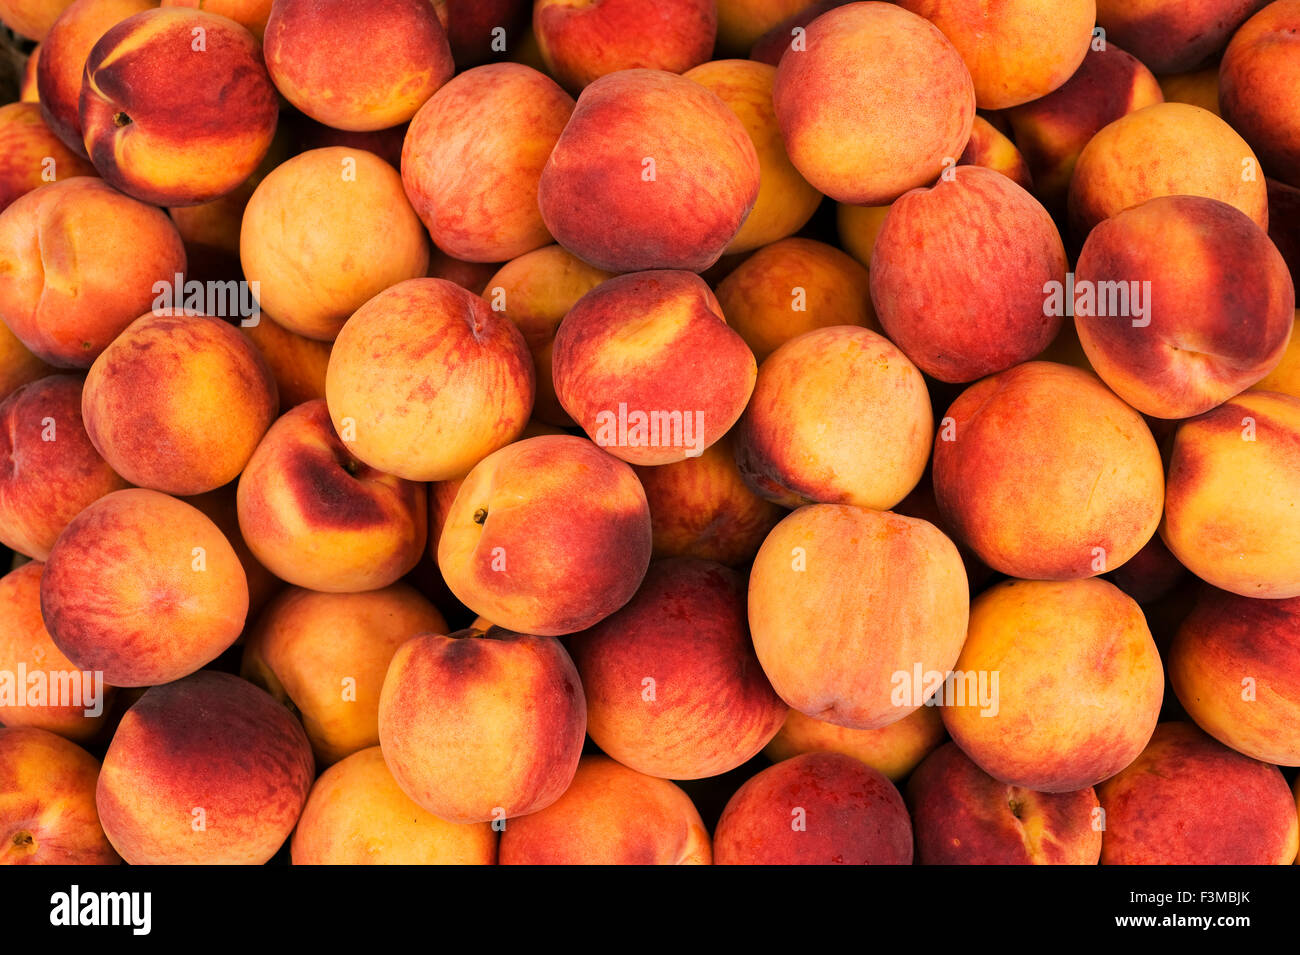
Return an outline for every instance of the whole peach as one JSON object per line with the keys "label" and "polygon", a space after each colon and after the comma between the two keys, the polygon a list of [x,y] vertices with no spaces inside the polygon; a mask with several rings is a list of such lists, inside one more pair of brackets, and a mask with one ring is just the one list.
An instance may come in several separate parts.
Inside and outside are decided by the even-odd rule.
{"label": "whole peach", "polygon": [[[1279,0],[1267,4],[1232,35],[1219,68],[1220,102],[1223,116],[1254,148],[1266,171],[1292,186],[1300,187],[1300,121],[1296,115],[1300,105],[1300,0]],[[1236,0],[1237,7],[1249,10],[1259,4],[1249,0]]]}

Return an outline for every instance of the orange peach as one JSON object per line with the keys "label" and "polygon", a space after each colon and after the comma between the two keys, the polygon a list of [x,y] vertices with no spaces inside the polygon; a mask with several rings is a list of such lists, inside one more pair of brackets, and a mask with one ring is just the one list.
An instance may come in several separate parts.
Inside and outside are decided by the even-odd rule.
{"label": "orange peach", "polygon": [[1165,543],[1179,561],[1200,578],[1218,588],[1249,597],[1279,599],[1300,596],[1300,481],[1300,398],[1273,392],[1247,391],[1211,411],[1182,423],[1174,436],[1168,462],[1168,489],[1164,520],[1160,529]]}
{"label": "orange peach", "polygon": [[39,42],[44,38],[62,10],[68,6],[70,0],[0,0],[0,21],[7,25],[17,34]]}
{"label": "orange peach", "polygon": [[24,68],[20,88],[20,102],[39,103],[39,90],[37,82],[37,74],[40,52],[40,43],[28,55]]}
{"label": "orange peach", "polygon": [[989,121],[978,115],[973,120],[972,133],[956,165],[973,165],[991,169],[1002,174],[1027,191],[1032,191],[1034,187],[1027,162],[1014,143]]}
{"label": "orange peach", "polygon": [[1165,493],[1160,452],[1145,421],[1088,372],[1069,366],[1035,360],[973,384],[957,398],[941,422],[933,459],[933,480],[937,504],[947,524],[990,568],[1020,578],[1057,580],[1090,577],[1119,567],[1141,549],[1158,527]]}
{"label": "orange peach", "polygon": [[884,205],[908,190],[933,182],[948,162],[955,163],[970,135],[975,107],[975,93],[970,74],[958,51],[932,23],[894,4],[871,2],[838,7],[809,23],[803,45],[780,59],[774,92],[775,110],[791,161],[811,185],[837,201],[859,205]]}
{"label": "orange peach", "polygon": [[689,796],[670,781],[642,774],[605,757],[594,755],[582,758],[572,782],[561,797],[545,809],[508,822],[501,836],[500,861],[502,865],[694,865],[711,863],[711,846],[708,832]]}
{"label": "orange peach", "polygon": [[1186,72],[1204,65],[1215,57],[1247,18],[1268,0],[1096,0],[1098,25],[1104,29],[1108,43],[1112,40],[1131,52],[1155,72],[1160,74]]}
{"label": "orange peach", "polygon": [[859,206],[840,203],[837,207],[837,233],[843,249],[851,255],[862,265],[869,268],[875,244],[889,210],[890,206]]}
{"label": "orange peach", "polygon": [[57,372],[34,354],[12,333],[4,322],[0,320],[0,400],[6,398],[23,385]]}
{"label": "orange peach", "polygon": [[324,399],[331,343],[308,338],[290,331],[273,320],[259,320],[252,323],[240,322],[240,329],[251,341],[269,369],[275,381],[281,408],[287,409],[311,400]]}
{"label": "orange peach", "polygon": [[1296,808],[1287,784],[1279,769],[1239,754],[1219,744],[1190,723],[1174,722],[1160,724],[1147,748],[1127,769],[1098,788],[1098,796],[1106,818],[1100,862],[1109,865],[1290,865],[1297,857],[1298,831]]}
{"label": "orange peach", "polygon": [[161,0],[161,7],[185,7],[204,10],[209,13],[220,15],[233,20],[250,31],[261,41],[263,37],[272,6],[272,0]]}
{"label": "orange peach", "polygon": [[1269,211],[1269,234],[1286,261],[1294,282],[1300,285],[1300,188],[1295,188],[1268,178],[1267,184]]}
{"label": "orange peach", "polygon": [[427,532],[427,496],[423,486],[364,465],[334,430],[324,401],[315,400],[291,408],[268,430],[238,480],[238,517],[245,541],[258,560],[281,579],[298,586],[331,593],[348,593],[381,588],[393,583],[414,567],[423,551]]}
{"label": "orange peach", "polygon": [[836,326],[808,332],[782,345],[762,364],[752,398],[734,434],[737,464],[744,479],[759,495],[788,508],[811,502],[842,503],[887,510],[903,499],[921,479],[930,450],[933,420],[925,383],[919,371],[896,346],[874,331],[854,326]]}
{"label": "orange peach", "polygon": [[95,175],[93,166],[66,148],[42,120],[39,105],[19,102],[0,107],[0,212],[22,195],[61,178]]}
{"label": "orange peach", "polygon": [[[1250,390],[1274,391],[1300,398],[1300,335],[1293,331],[1292,336],[1281,360],[1269,374],[1252,386]],[[1296,310],[1295,321],[1300,323],[1300,309]]]}
{"label": "orange peach", "polygon": [[598,445],[625,461],[640,465],[670,464],[701,453],[730,430],[750,398],[757,371],[756,360],[741,337],[729,327],[713,293],[699,276],[687,272],[662,270],[625,275],[608,280],[583,296],[568,312],[555,335],[553,357],[554,386],[561,405]]}
{"label": "orange peach", "polygon": [[239,524],[237,498],[238,482],[233,482],[207,493],[183,498],[185,502],[198,509],[218,527],[230,543],[244,569],[249,589],[249,609],[248,620],[251,621],[273,596],[283,588],[283,582],[272,574],[254,555],[244,539]]}
{"label": "orange peach", "polygon": [[734,55],[746,55],[750,49],[766,32],[802,10],[808,5],[808,0],[717,0],[717,45],[723,52]]}
{"label": "orange peach", "polygon": [[314,776],[311,750],[303,730],[289,712],[256,687],[230,674],[205,671],[167,685],[150,688],[123,718],[106,753],[97,784],[96,805],[108,839],[127,862],[134,865],[217,864],[264,864],[285,843],[299,818]]}
{"label": "orange peach", "polygon": [[[1223,117],[1254,148],[1266,172],[1295,187],[1300,187],[1300,91],[1300,0],[1278,0],[1264,6],[1232,35],[1219,68],[1220,100]],[[1238,0],[1238,6],[1248,11],[1257,5],[1246,0]]]}
{"label": "orange peach", "polygon": [[545,809],[562,795],[574,777],[585,737],[586,707],[577,671],[562,645],[553,637],[526,635],[494,627],[487,631],[466,630],[449,636],[426,634],[412,638],[398,649],[389,667],[379,702],[379,732],[384,758],[401,789],[423,808],[446,821],[459,823],[496,822]]}
{"label": "orange peach", "polygon": [[584,90],[543,171],[538,195],[543,221],[558,242],[591,265],[614,273],[664,268],[703,271],[714,264],[732,242],[758,198],[761,168],[754,144],[740,119],[715,93],[690,80],[659,70],[629,69],[601,78]]}
{"label": "orange peach", "polygon": [[921,761],[948,737],[938,707],[923,706],[902,719],[878,729],[852,729],[814,718],[791,708],[781,729],[763,751],[774,763],[809,752],[835,752],[856,758],[897,783],[906,778]]}
{"label": "orange peach", "polygon": [[1215,64],[1204,69],[1186,73],[1168,74],[1158,77],[1159,84],[1165,101],[1186,103],[1200,107],[1221,116],[1219,100],[1219,65]]}

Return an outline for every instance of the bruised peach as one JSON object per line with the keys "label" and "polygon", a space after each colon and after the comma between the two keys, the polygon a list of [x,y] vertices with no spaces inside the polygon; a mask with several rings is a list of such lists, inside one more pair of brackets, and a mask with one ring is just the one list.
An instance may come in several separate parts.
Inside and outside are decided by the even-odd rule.
{"label": "bruised peach", "polygon": [[795,710],[790,710],[781,729],[763,751],[774,763],[809,752],[836,752],[855,758],[877,770],[896,783],[903,779],[936,747],[947,738],[939,708],[924,705],[898,721],[877,729],[852,729],[814,718]]}
{"label": "bruised peach", "polygon": [[79,156],[67,149],[42,120],[37,104],[19,102],[0,107],[0,211],[4,211],[16,198],[58,179],[94,175],[94,168]]}
{"label": "bruised peach", "polygon": [[[1300,104],[1300,0],[1280,0],[1267,4],[1236,31],[1226,49],[1219,71],[1221,109],[1225,119],[1254,148],[1267,172],[1293,186],[1300,187],[1300,120],[1296,117]],[[1238,8],[1248,10],[1256,5],[1248,0],[1237,0]]]}
{"label": "bruised peach", "polygon": [[1184,72],[1203,66],[1220,52],[1242,23],[1268,0],[1198,0],[1190,3],[1185,0],[1096,0],[1097,24],[1105,30],[1108,43],[1112,40],[1138,57],[1155,72],[1161,74]]}

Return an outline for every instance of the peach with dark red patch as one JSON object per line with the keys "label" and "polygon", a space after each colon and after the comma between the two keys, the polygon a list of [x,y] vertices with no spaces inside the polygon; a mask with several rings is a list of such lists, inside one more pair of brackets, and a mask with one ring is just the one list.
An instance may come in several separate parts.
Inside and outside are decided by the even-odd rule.
{"label": "peach with dark red patch", "polygon": [[852,729],[814,718],[791,708],[781,729],[763,751],[775,763],[809,752],[834,752],[850,756],[877,770],[896,783],[906,778],[928,753],[941,744],[947,736],[938,707],[923,706],[898,721],[877,729]]}
{"label": "peach with dark red patch", "polygon": [[19,197],[60,178],[95,175],[93,166],[66,148],[42,120],[37,104],[19,102],[0,107],[0,212]]}
{"label": "peach with dark red patch", "polygon": [[[1266,172],[1295,187],[1300,187],[1300,81],[1300,0],[1280,0],[1267,5],[1243,24],[1232,36],[1219,67],[1220,102],[1223,116],[1255,149]],[[1248,0],[1236,0],[1248,9],[1256,5]]]}
{"label": "peach with dark red patch", "polygon": [[1196,69],[1214,59],[1241,25],[1256,10],[1266,4],[1266,0],[1097,0],[1097,24],[1105,30],[1108,45],[1111,40],[1130,51],[1155,72],[1161,74],[1185,72]]}

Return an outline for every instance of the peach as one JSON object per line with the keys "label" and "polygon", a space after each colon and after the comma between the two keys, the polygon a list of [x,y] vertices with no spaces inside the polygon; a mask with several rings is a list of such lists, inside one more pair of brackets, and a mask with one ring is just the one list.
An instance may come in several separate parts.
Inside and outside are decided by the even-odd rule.
{"label": "peach", "polygon": [[290,331],[275,321],[261,320],[250,324],[240,323],[240,329],[252,343],[271,373],[276,385],[281,407],[287,409],[315,399],[324,399],[328,364],[331,351],[331,343],[308,338]]}
{"label": "peach", "polygon": [[651,524],[645,494],[632,468],[582,438],[544,435],[519,441],[485,458],[464,480],[450,508],[437,550],[437,562],[453,594],[473,611],[503,627],[543,635],[563,635],[591,627],[628,602],[639,587],[651,557]]}
{"label": "peach", "polygon": [[1008,580],[991,587],[972,602],[969,629],[952,682],[944,687],[942,716],[952,739],[978,767],[1006,785],[1040,792],[1061,793],[1085,789],[1118,773],[1138,756],[1150,738],[1159,717],[1165,680],[1159,653],[1137,602],[1106,581],[1087,579],[1062,581]]}
{"label": "peach", "polygon": [[1300,398],[1272,392],[1244,392],[1208,413],[1181,423],[1174,436],[1168,462],[1168,489],[1164,520],[1160,528],[1163,539],[1175,557],[1193,573],[1215,587],[1248,597],[1279,599],[1300,596],[1300,481]]}
{"label": "peach", "polygon": [[871,298],[884,333],[925,373],[944,382],[967,382],[1006,370],[1039,354],[1056,336],[1062,312],[1044,308],[1044,290],[1052,284],[1064,285],[1067,262],[1064,246],[1049,213],[1029,193],[1002,174],[983,167],[963,166],[942,177],[934,187],[910,192],[893,203],[878,236],[872,253]]}
{"label": "peach", "polygon": [[1014,143],[989,121],[978,115],[973,120],[972,133],[956,165],[973,165],[991,169],[1004,175],[1026,191],[1032,191],[1034,187],[1027,162]]}
{"label": "peach", "polygon": [[495,627],[487,631],[465,630],[449,636],[426,634],[414,637],[398,648],[389,667],[379,702],[379,732],[384,758],[401,789],[421,807],[450,823],[495,822],[545,809],[562,795],[574,777],[585,737],[586,707],[577,671],[562,645],[552,637],[521,634]]}
{"label": "peach", "polygon": [[912,188],[928,184],[938,177],[947,160],[955,163],[970,135],[975,107],[975,93],[970,74],[958,51],[932,23],[896,5],[874,2],[838,7],[820,16],[807,27],[804,46],[781,58],[774,90],[775,110],[791,161],[812,186],[837,201],[859,205],[885,205]]}
{"label": "peach", "polygon": [[1075,315],[1079,339],[1092,367],[1115,393],[1138,411],[1164,419],[1188,418],[1209,410],[1261,380],[1282,358],[1294,325],[1295,293],[1285,261],[1262,228],[1234,207],[1214,199],[1189,196],[1160,196],[1101,222],[1090,234],[1077,261]]}
{"label": "peach", "polygon": [[1158,78],[1160,87],[1166,101],[1186,103],[1200,107],[1221,116],[1219,100],[1219,65],[1215,64],[1204,69],[1185,73],[1163,75]]}
{"label": "peach", "polygon": [[70,0],[0,0],[0,20],[19,35],[39,42],[44,38],[62,10],[68,6]]}
{"label": "peach", "polygon": [[[1300,187],[1300,121],[1297,117],[1300,98],[1300,0],[1279,0],[1264,6],[1232,35],[1219,68],[1220,100],[1223,117],[1254,149],[1266,171],[1294,187]],[[1237,0],[1237,6],[1248,12],[1259,4],[1244,0]]]}
{"label": "peach", "polygon": [[22,195],[61,178],[95,175],[93,166],[66,148],[42,120],[39,105],[21,102],[0,106],[0,212]]}
{"label": "peach", "polygon": [[325,401],[314,400],[291,408],[267,431],[240,478],[237,494],[239,523],[248,546],[259,561],[281,579],[298,586],[331,593],[346,593],[383,588],[393,583],[415,566],[424,548],[427,531],[427,497],[424,487],[363,464],[333,429]]}
{"label": "peach", "polygon": [[185,502],[198,509],[214,523],[227,538],[245,571],[249,590],[249,609],[248,620],[251,621],[273,596],[283,588],[283,582],[272,574],[253,554],[243,537],[239,524],[237,500],[238,482],[233,482],[220,488],[198,495],[182,498]]}
{"label": "peach", "polygon": [[95,167],[106,180],[137,199],[158,205],[183,206],[206,202],[233,191],[253,173],[270,147],[278,116],[278,105],[256,37],[233,21],[207,12],[170,8],[138,13],[115,25],[97,41],[87,60],[79,110],[86,148]]}
{"label": "peach", "polygon": [[752,398],[734,434],[737,464],[744,479],[759,495],[788,508],[811,502],[852,504],[884,510],[900,502],[921,478],[930,450],[933,419],[925,383],[919,371],[896,346],[874,331],[854,326],[836,326],[808,332],[782,345],[762,364]]}
{"label": "peach", "polygon": [[913,829],[903,800],[894,785],[880,773],[851,757],[836,753],[809,753],[783,761],[751,777],[728,801],[714,835],[714,862],[723,865],[909,865],[913,860]]}
{"label": "peach", "polygon": [[559,243],[595,267],[616,273],[665,268],[703,271],[714,264],[732,242],[758,198],[761,164],[743,121],[713,92],[690,80],[664,71],[635,69],[604,76],[584,90],[543,171],[538,196],[544,224]]}
{"label": "peach", "polygon": [[377,130],[341,130],[318,122],[301,113],[286,113],[282,118],[280,129],[289,128],[289,140],[295,154],[321,148],[339,147],[370,152],[395,168],[400,168],[402,150],[409,127],[409,122]]}
{"label": "peach", "polygon": [[1243,756],[1217,743],[1190,723],[1161,723],[1147,748],[1127,769],[1097,789],[1106,822],[1101,855],[1102,865],[1237,865],[1290,864],[1296,859],[1298,838],[1295,804],[1280,769]]}
{"label": "peach", "polygon": [[260,42],[263,38],[272,6],[272,0],[161,0],[161,7],[187,7],[226,17],[235,21],[255,35]]}
{"label": "peach", "polygon": [[843,249],[851,255],[861,264],[869,269],[875,244],[889,210],[890,206],[857,206],[837,203],[837,233]]}
{"label": "peach", "polygon": [[433,0],[439,19],[447,34],[456,66],[462,69],[479,64],[485,60],[498,57],[508,43],[512,52],[521,44],[516,38],[527,32],[526,23],[531,5],[530,0]]}
{"label": "peach", "polygon": [[491,309],[483,299],[443,279],[413,279],[394,286],[371,299],[346,322],[331,351],[326,380],[326,399],[335,428],[346,438],[350,452],[370,466],[411,481],[439,481],[464,477],[484,457],[517,439],[531,415],[536,377],[524,337],[510,321]]}
{"label": "peach", "polygon": [[40,592],[43,564],[31,561],[0,578],[0,673],[12,681],[7,694],[0,691],[0,724],[10,727],[29,726],[53,732],[75,741],[92,739],[104,725],[106,705],[111,702],[113,690],[92,674],[79,672],[54,643],[45,627],[40,609]]}
{"label": "peach", "polygon": [[652,564],[639,591],[625,607],[568,641],[587,697],[587,732],[604,753],[638,772],[669,779],[693,779],[718,775],[736,768],[757,754],[779,730],[787,712],[758,665],[746,625],[745,578],[720,564],[694,560],[669,560]]}
{"label": "peach", "polygon": [[684,271],[653,271],[614,277],[585,294],[568,312],[555,335],[553,358],[554,387],[561,405],[597,444],[623,460],[640,465],[670,464],[701,453],[730,430],[750,398],[757,372],[756,360],[741,337],[729,327],[715,297],[701,277]]}
{"label": "peach", "polygon": [[431,250],[426,277],[446,279],[477,295],[486,295],[487,283],[503,263],[480,263],[468,262],[449,256],[435,246]]}
{"label": "peach", "polygon": [[764,750],[764,754],[775,763],[809,752],[835,752],[856,758],[896,783],[902,780],[934,749],[947,738],[938,707],[923,706],[900,720],[878,729],[851,729],[811,717],[791,709],[781,729]]}
{"label": "peach", "polygon": [[182,241],[174,225],[162,211],[127,197],[100,179],[77,177],[56,182],[20,197],[0,215],[0,318],[28,349],[47,362],[62,367],[87,368],[121,331],[153,306],[158,283],[172,283],[176,274],[185,272],[186,260]]}
{"label": "peach", "polygon": [[[792,49],[798,39],[802,48],[804,32],[809,24],[823,14],[837,7],[845,5],[848,0],[819,0],[810,4],[804,0],[801,5],[778,22],[771,25],[755,39],[749,49],[749,59],[776,67],[786,51]],[[720,0],[719,11],[721,16],[723,5],[729,2],[747,3],[751,0]],[[755,0],[761,4],[771,0]],[[781,4],[787,0],[772,0]]]}
{"label": "peach", "polygon": [[297,721],[263,691],[229,674],[205,671],[170,684],[149,689],[123,718],[106,753],[97,786],[96,803],[108,839],[127,862],[135,865],[216,864],[263,864],[275,854],[293,831],[313,782],[313,761],[307,738]]}
{"label": "peach", "polygon": [[1071,227],[1082,240],[1098,222],[1159,196],[1180,195],[1202,196],[1227,202],[1252,218],[1262,229],[1268,226],[1267,187],[1251,147],[1224,121],[1208,111],[1184,103],[1159,103],[1130,112],[1099,130],[1079,154],[1069,188],[1068,206]]}
{"label": "peach", "polygon": [[[398,171],[369,151],[331,146],[302,153],[277,167],[258,185],[243,215],[239,252],[245,276],[254,286],[261,310],[292,332],[314,339],[333,341],[349,316],[375,295],[399,282],[424,275],[430,258],[426,232],[407,200]],[[357,255],[362,249],[384,249],[384,255]]]}
{"label": "peach", "polygon": [[761,362],[784,343],[808,331],[831,326],[860,326],[879,330],[872,307],[868,271],[852,257],[828,244],[805,238],[786,238],[761,248],[743,261],[717,287],[717,299],[728,321]]}
{"label": "peach", "polygon": [[1189,577],[1188,572],[1171,553],[1158,534],[1150,539],[1135,556],[1105,577],[1143,606],[1152,604],[1167,596]]}
{"label": "peach", "polygon": [[1138,552],[1157,530],[1165,495],[1160,452],[1145,421],[1088,372],[1069,366],[1035,360],[983,380],[966,389],[950,407],[941,424],[933,461],[935,499],[947,525],[988,567],[1016,578],[1057,580],[1090,577],[1117,568]]}
{"label": "peach", "polygon": [[900,720],[924,704],[929,694],[899,678],[911,678],[913,670],[947,672],[956,661],[967,632],[968,586],[960,556],[952,542],[929,523],[895,514],[846,505],[818,504],[799,509],[780,522],[761,546],[750,575],[748,616],[756,654],[774,689],[788,705],[808,716],[853,729],[878,729]]}
{"label": "peach", "polygon": [[982,770],[951,742],[933,752],[907,782],[907,799],[915,828],[917,861],[923,865],[1096,865],[1102,849],[1099,802],[1091,786],[1073,792],[1043,793],[1000,782]]}
{"label": "peach", "polygon": [[490,823],[462,824],[447,822],[419,807],[397,786],[378,745],[360,750],[326,770],[312,787],[290,845],[293,865],[490,865],[496,863],[498,838]]}
{"label": "peach", "polygon": [[1041,98],[1063,85],[1078,68],[1092,42],[1096,16],[1095,0],[1055,0],[1045,5],[1039,0],[1001,0],[993,5],[984,0],[899,0],[900,6],[933,22],[956,48],[971,73],[978,107],[988,110],[1000,110]]}
{"label": "peach", "polygon": [[35,559],[44,561],[62,530],[87,506],[111,492],[127,488],[127,483],[99,456],[82,424],[82,382],[76,377],[54,374],[21,387],[0,404],[0,500],[0,543]]}
{"label": "peach", "polygon": [[576,92],[606,74],[635,67],[681,73],[709,60],[717,32],[717,10],[712,0],[659,0],[649,10],[637,0],[537,0],[533,7],[532,24],[546,69],[565,87]]}
{"label": "peach", "polygon": [[605,757],[594,755],[582,758],[572,782],[561,797],[545,809],[510,821],[501,835],[500,862],[504,865],[693,865],[711,863],[711,846],[708,832],[689,796],[670,781],[639,773]]}
{"label": "peach", "polygon": [[236,328],[219,319],[195,314],[147,314],[130,325],[96,360],[88,372],[82,398],[82,410],[89,439],[111,467],[133,484],[177,495],[193,495],[216,489],[238,478],[279,411],[275,380],[259,352]]}
{"label": "peach", "polygon": [[395,650],[408,639],[423,632],[445,633],[446,622],[436,608],[412,587],[396,583],[387,588],[360,593],[331,594],[287,587],[268,605],[249,632],[242,659],[241,674],[296,711],[311,742],[318,765],[327,766],[365,748],[378,745],[378,703],[385,675]]}
{"label": "peach", "polygon": [[495,310],[502,312],[519,328],[533,358],[536,372],[536,393],[533,414],[537,420],[558,426],[571,426],[573,422],[560,404],[555,392],[552,366],[555,335],[563,318],[582,296],[613,275],[592,267],[558,245],[550,245],[525,254],[508,262],[487,280],[481,291]]}
{"label": "peach", "polygon": [[28,55],[23,71],[20,87],[20,102],[39,103],[39,89],[37,83],[37,74],[40,52],[40,43]]}
{"label": "peach", "polygon": [[1108,43],[1112,40],[1130,51],[1155,72],[1161,74],[1185,72],[1203,66],[1218,54],[1244,21],[1267,0],[1167,0],[1096,0],[1098,25],[1105,30]]}
{"label": "peach", "polygon": [[48,365],[30,351],[26,347],[9,329],[7,325],[0,321],[0,401],[9,396],[20,387],[43,377],[56,373],[56,369]]}
{"label": "peach", "polygon": [[542,172],[574,108],[574,100],[546,75],[521,64],[503,63],[478,67],[456,76],[426,102],[412,120],[402,151],[401,173],[406,194],[438,247],[458,259],[480,262],[498,262],[516,257],[552,242],[538,206],[537,191]]}
{"label": "peach", "polygon": [[0,727],[0,864],[113,865],[121,861],[107,839],[96,812],[95,789],[100,770],[99,761],[71,741],[35,727]]}
{"label": "peach", "polygon": [[[114,686],[150,686],[180,679],[215,659],[236,641],[244,626],[249,600],[246,575],[230,543],[215,524],[193,506],[155,491],[135,488],[113,492],[90,505],[69,523],[50,553],[41,582],[41,609],[54,644],[81,670],[101,670],[105,681]],[[85,586],[87,580],[99,582],[94,588]]]}
{"label": "peach", "polygon": [[749,60],[736,59],[704,63],[682,75],[714,92],[740,118],[754,145],[760,166],[760,188],[754,206],[726,250],[728,254],[749,252],[796,233],[807,223],[820,204],[823,196],[806,181],[790,161],[778,125],[772,99],[776,75],[775,67]]}
{"label": "peach", "polygon": [[993,575],[993,571],[979,559],[973,551],[955,536],[939,508],[935,496],[931,474],[927,471],[923,478],[907,496],[893,508],[894,512],[901,515],[929,522],[951,539],[956,546],[963,562],[972,593],[980,591]]}
{"label": "peach", "polygon": [[[1268,375],[1252,386],[1250,390],[1274,391],[1300,398],[1300,335],[1293,331],[1291,338],[1281,360]],[[1300,309],[1296,310],[1295,321],[1300,323]]]}
{"label": "peach", "polygon": [[430,0],[375,0],[362,8],[347,0],[276,0],[265,29],[266,66],[277,89],[296,107],[323,124],[345,130],[378,130],[405,122],[452,76],[455,67],[446,34]]}

